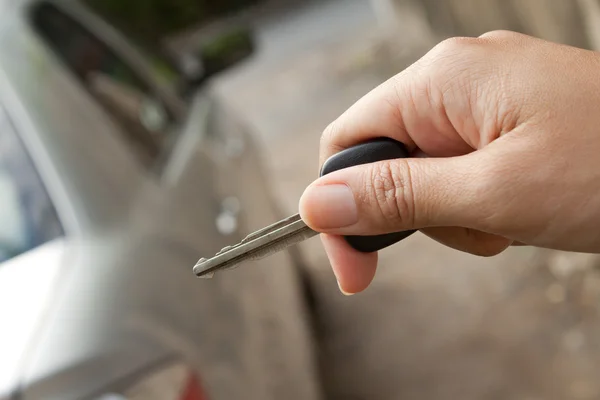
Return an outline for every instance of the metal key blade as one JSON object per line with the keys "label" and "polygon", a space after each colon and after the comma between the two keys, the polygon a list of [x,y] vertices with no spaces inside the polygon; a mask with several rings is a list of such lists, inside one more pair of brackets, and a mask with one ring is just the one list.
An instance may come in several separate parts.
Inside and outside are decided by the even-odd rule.
{"label": "metal key blade", "polygon": [[249,242],[258,238],[269,232],[273,232],[279,229],[287,226],[293,223],[301,220],[300,214],[296,214],[285,219],[277,222],[267,227],[261,229],[251,234],[244,238],[240,244],[243,244]]}
{"label": "metal key blade", "polygon": [[217,271],[224,269],[231,269],[246,261],[256,261],[317,235],[318,233],[309,228],[301,219],[298,213],[297,214],[247,236],[241,243],[224,249],[214,257],[210,259],[201,259],[196,265],[193,270],[196,276],[210,278]]}

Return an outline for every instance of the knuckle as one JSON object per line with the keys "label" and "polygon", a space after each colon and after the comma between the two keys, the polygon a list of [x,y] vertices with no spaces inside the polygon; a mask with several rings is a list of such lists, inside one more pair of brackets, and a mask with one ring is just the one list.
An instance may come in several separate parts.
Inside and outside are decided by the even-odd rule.
{"label": "knuckle", "polygon": [[472,79],[472,74],[478,70],[473,66],[481,64],[481,59],[480,55],[484,49],[481,47],[482,43],[480,39],[469,37],[453,37],[443,41],[436,46],[427,57],[423,64],[424,72],[429,78],[431,86],[437,88],[443,93],[447,92],[462,86],[469,86]]}
{"label": "knuckle", "polygon": [[335,133],[337,130],[337,122],[333,121],[326,127],[321,135],[320,140],[321,147],[327,146],[335,135]]}
{"label": "knuckle", "polygon": [[485,163],[479,163],[479,169],[473,177],[472,193],[470,194],[476,199],[489,199],[489,201],[479,201],[472,211],[473,215],[476,216],[477,228],[483,231],[492,232],[496,232],[504,226],[506,222],[512,219],[509,211],[513,203],[510,200],[512,192],[511,188],[514,183],[514,179],[509,178],[515,175],[511,171],[511,167],[497,160],[488,158]]}
{"label": "knuckle", "polygon": [[477,38],[467,37],[452,37],[444,40],[434,47],[433,52],[437,54],[454,54],[463,50],[464,48],[475,45],[481,43]]}
{"label": "knuckle", "polygon": [[479,36],[480,39],[485,39],[497,41],[513,40],[521,35],[518,33],[506,30],[494,30],[485,33]]}
{"label": "knuckle", "polygon": [[375,202],[374,206],[379,210],[383,219],[405,226],[412,226],[414,222],[414,203],[412,186],[408,164],[400,160],[395,160],[391,162],[383,162],[375,164],[371,170],[371,177],[367,180],[369,186],[367,192],[369,196],[369,200]]}
{"label": "knuckle", "polygon": [[330,123],[325,129],[321,135],[320,140],[320,147],[322,154],[331,155],[342,149],[336,144],[338,140],[337,139],[341,131],[340,121],[339,119]]}

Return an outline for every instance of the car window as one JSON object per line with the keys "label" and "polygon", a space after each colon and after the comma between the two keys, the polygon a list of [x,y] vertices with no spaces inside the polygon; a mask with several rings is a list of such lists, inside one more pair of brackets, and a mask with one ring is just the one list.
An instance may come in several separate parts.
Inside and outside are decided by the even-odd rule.
{"label": "car window", "polygon": [[[175,58],[160,43],[160,38],[165,35],[154,36],[158,31],[154,28],[151,35],[146,29],[140,29],[139,24],[132,23],[132,18],[144,20],[153,17],[147,13],[143,15],[138,11],[132,11],[131,4],[126,4],[119,1],[93,0],[81,0],[85,5],[97,16],[107,23],[129,42],[147,60],[154,75],[162,84],[179,94],[183,90],[186,83],[186,78],[182,73]],[[143,3],[132,6],[139,7]]]}
{"label": "car window", "polygon": [[63,230],[54,207],[37,172],[22,143],[12,128],[4,112],[0,108],[0,262],[3,262],[63,235]]}
{"label": "car window", "polygon": [[51,4],[42,2],[33,9],[33,22],[36,29],[52,50],[81,82],[95,99],[121,127],[125,140],[143,164],[149,167],[153,165],[167,143],[172,116],[147,83],[120,57],[105,43],[99,39],[78,22]]}

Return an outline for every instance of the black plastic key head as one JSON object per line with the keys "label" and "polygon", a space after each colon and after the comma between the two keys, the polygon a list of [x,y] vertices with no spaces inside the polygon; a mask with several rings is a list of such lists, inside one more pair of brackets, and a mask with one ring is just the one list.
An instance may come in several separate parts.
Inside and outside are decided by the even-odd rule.
{"label": "black plastic key head", "polygon": [[[388,138],[379,138],[355,146],[342,151],[329,158],[323,165],[319,176],[323,176],[332,172],[349,167],[382,161],[409,157],[409,153],[404,145],[398,141]],[[350,245],[358,251],[365,253],[375,252],[390,246],[412,235],[416,231],[413,230],[373,236],[346,236],[345,238]]]}

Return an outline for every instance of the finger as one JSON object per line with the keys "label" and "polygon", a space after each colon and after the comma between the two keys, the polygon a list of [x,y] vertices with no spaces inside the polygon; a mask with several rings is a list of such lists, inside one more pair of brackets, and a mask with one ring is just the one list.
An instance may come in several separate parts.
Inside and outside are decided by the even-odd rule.
{"label": "finger", "polygon": [[340,151],[370,139],[381,137],[389,137],[400,141],[411,151],[418,147],[424,152],[432,156],[451,156],[465,154],[474,150],[458,134],[450,122],[440,112],[440,106],[431,106],[432,101],[429,97],[429,88],[412,89],[407,86],[418,86],[418,82],[405,85],[388,81],[365,96],[351,107],[335,121],[327,127],[321,138],[320,159],[321,164],[330,157]]}
{"label": "finger", "polygon": [[449,158],[428,158],[393,160],[358,166],[336,171],[320,178],[306,189],[300,200],[299,208],[302,218],[311,228],[321,232],[342,235],[373,235],[413,229],[432,227],[457,226],[487,231],[485,224],[488,219],[501,209],[497,204],[502,192],[493,186],[502,186],[503,181],[487,170],[493,166],[479,151],[465,156]]}
{"label": "finger", "polygon": [[516,241],[512,243],[511,246],[520,247],[531,246],[528,244],[524,243]]}
{"label": "finger", "polygon": [[326,128],[321,137],[320,156],[321,164],[329,157],[344,149],[373,138],[382,137],[391,137],[403,143],[411,151],[415,149],[416,145],[406,130],[402,118],[398,117],[399,104],[393,93],[394,86],[391,80],[376,88],[359,100]]}
{"label": "finger", "polygon": [[440,227],[438,228],[428,228],[421,230],[422,233],[442,244],[457,250],[480,256],[489,257],[499,254],[508,248],[512,244],[511,240],[503,237],[467,228],[453,227]]}
{"label": "finger", "polygon": [[367,288],[372,281],[375,275],[377,265],[378,257],[377,253],[362,253],[355,250],[347,243],[343,237],[330,235],[322,235],[322,240],[340,289],[344,294],[349,295],[361,292]]}
{"label": "finger", "polygon": [[[465,67],[469,66],[468,53],[462,47],[458,48],[450,41],[437,46],[428,55],[399,74],[377,87],[358,101],[325,129],[321,139],[321,149],[320,156],[321,164],[332,155],[346,148],[376,137],[390,137],[404,143],[411,152],[416,146],[432,157],[446,157],[466,154],[478,147],[480,128],[476,116],[472,115],[473,106],[469,85],[464,85]],[[458,50],[463,51],[463,56],[456,62],[449,65],[443,64],[441,60],[456,56]],[[480,78],[477,74],[470,74],[468,78],[473,87]]]}

